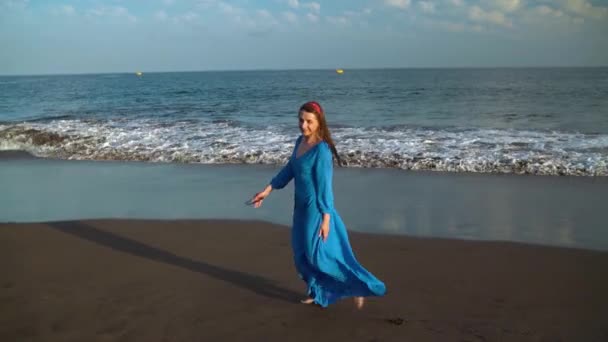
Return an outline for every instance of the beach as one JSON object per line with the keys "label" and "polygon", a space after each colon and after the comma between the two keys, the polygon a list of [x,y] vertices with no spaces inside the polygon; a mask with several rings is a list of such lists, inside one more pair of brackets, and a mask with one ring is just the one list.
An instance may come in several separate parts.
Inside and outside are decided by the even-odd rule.
{"label": "beach", "polygon": [[[608,210],[608,107],[606,103],[608,68],[509,68],[349,69],[338,77],[334,70],[272,70],[197,72],[160,72],[65,75],[0,76],[0,304],[0,341],[462,341],[607,341],[608,331],[603,324],[608,314]],[[298,135],[298,106],[311,99],[322,103],[337,148],[345,167],[334,166],[332,179],[335,207],[346,225],[357,260],[387,285],[387,296],[368,298],[364,310],[357,310],[349,299],[326,308],[298,303],[306,291],[293,266],[290,233],[294,200],[293,183],[271,195],[258,210],[244,203],[264,188],[290,157]]]}
{"label": "beach", "polygon": [[608,313],[608,241],[604,228],[608,179],[601,177],[547,177],[343,168],[335,170],[336,205],[348,228],[353,249],[361,264],[387,284],[387,296],[370,298],[361,312],[347,299],[325,309],[299,304],[306,288],[297,275],[292,262],[289,223],[291,219],[293,185],[272,194],[258,210],[242,203],[278,172],[277,166],[212,165],[164,163],[72,161],[37,158],[22,152],[4,152],[0,154],[0,268],[0,341],[286,341],[571,341],[605,341],[608,333],[602,322]]}
{"label": "beach", "polygon": [[350,232],[351,242],[359,261],[387,284],[388,292],[385,297],[369,298],[363,310],[357,311],[350,300],[344,300],[326,309],[297,303],[305,290],[292,265],[288,228],[259,221],[225,220],[89,220],[79,221],[0,225],[0,264],[3,271],[0,277],[0,341],[193,341],[216,340],[247,341],[338,341],[606,341],[608,331],[603,323],[608,311],[608,253],[503,242],[471,241],[369,234]]}

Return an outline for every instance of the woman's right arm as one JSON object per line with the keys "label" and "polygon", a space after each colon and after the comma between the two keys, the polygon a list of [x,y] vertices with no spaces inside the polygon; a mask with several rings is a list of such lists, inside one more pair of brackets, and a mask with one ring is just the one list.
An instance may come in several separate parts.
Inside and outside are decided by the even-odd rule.
{"label": "woman's right arm", "polygon": [[291,159],[290,158],[288,162],[271,181],[269,185],[274,189],[281,189],[285,187],[293,178],[294,176],[291,163]]}
{"label": "woman's right arm", "polygon": [[290,159],[288,162],[261,192],[257,193],[252,200],[255,208],[261,206],[263,200],[271,193],[273,189],[281,189],[285,187],[294,177]]}
{"label": "woman's right arm", "polygon": [[[290,157],[287,163],[262,191],[256,194],[252,200],[255,208],[261,206],[263,199],[267,197],[271,193],[273,189],[281,189],[285,187],[294,177],[292,166],[292,160]],[[294,149],[294,153],[301,138],[300,136],[296,141]]]}
{"label": "woman's right arm", "polygon": [[[292,166],[292,158],[290,157],[287,163],[280,171],[271,181],[269,185],[274,189],[281,189],[285,187],[294,177]],[[297,149],[302,138],[301,136],[296,139],[294,150],[291,155],[296,154],[295,150]]]}

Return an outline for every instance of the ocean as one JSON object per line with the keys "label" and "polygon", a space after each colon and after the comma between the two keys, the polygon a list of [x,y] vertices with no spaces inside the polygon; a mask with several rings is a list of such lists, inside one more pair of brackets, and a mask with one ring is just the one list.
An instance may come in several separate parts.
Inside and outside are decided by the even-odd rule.
{"label": "ocean", "polygon": [[36,156],[60,159],[138,161],[217,164],[264,164],[279,165],[287,161],[298,133],[297,110],[302,103],[314,99],[322,105],[339,152],[347,167],[382,168],[460,172],[595,176],[608,176],[608,68],[501,68],[497,69],[401,69],[347,70],[342,74],[329,70],[191,72],[128,74],[55,75],[47,76],[0,76],[0,150],[24,150]]}

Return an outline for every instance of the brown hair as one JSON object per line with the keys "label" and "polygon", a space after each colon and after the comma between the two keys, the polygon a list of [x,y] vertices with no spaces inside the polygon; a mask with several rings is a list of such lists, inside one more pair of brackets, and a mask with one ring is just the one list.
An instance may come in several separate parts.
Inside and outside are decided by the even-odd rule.
{"label": "brown hair", "polygon": [[341,166],[341,160],[338,154],[334,143],[331,137],[331,134],[327,125],[324,112],[321,106],[317,102],[311,101],[304,104],[300,107],[300,111],[304,111],[306,112],[313,113],[317,119],[319,123],[319,132],[320,138],[328,144],[331,150],[333,155],[336,159],[338,163],[338,166]]}

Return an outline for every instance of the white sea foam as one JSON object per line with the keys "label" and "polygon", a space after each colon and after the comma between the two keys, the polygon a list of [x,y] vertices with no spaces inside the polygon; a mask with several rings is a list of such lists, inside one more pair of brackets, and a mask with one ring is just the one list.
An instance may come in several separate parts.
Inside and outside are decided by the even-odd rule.
{"label": "white sea foam", "polygon": [[[519,173],[545,175],[567,175],[608,176],[608,135],[487,129],[443,130],[402,126],[382,128],[337,127],[332,130],[341,157],[347,166],[360,167],[377,167],[440,171]],[[95,121],[69,120],[60,119],[47,122],[30,122],[0,126],[0,149],[22,149],[42,157],[101,160],[139,160],[160,162],[215,163],[246,163],[279,164],[286,162],[292,150],[298,131],[275,126],[265,129],[246,127],[230,121],[211,122],[190,120],[165,122],[152,119]]]}

